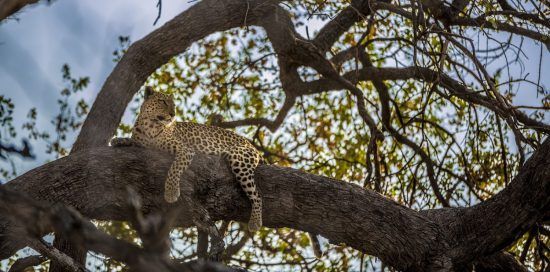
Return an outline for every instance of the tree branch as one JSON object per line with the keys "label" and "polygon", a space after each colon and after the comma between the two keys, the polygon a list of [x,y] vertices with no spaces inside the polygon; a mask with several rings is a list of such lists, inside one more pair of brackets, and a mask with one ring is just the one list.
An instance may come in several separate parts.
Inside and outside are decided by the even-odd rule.
{"label": "tree branch", "polygon": [[30,256],[18,259],[13,264],[8,271],[9,272],[23,272],[28,268],[32,266],[36,266],[39,265],[44,262],[47,261],[47,258],[43,256],[39,255],[32,255]]}
{"label": "tree branch", "polygon": [[518,262],[512,254],[505,252],[500,252],[487,257],[482,258],[475,263],[475,271],[482,272],[527,272],[528,270],[527,268]]}
{"label": "tree branch", "polygon": [[[8,218],[20,223],[25,231],[31,235],[39,235],[46,228],[54,229],[56,234],[60,234],[68,238],[74,243],[82,247],[100,253],[127,264],[135,271],[220,271],[229,272],[234,270],[222,265],[208,262],[177,263],[169,259],[169,255],[165,245],[168,241],[168,229],[164,224],[172,217],[162,218],[156,214],[145,218],[138,216],[130,216],[144,243],[143,248],[125,241],[117,239],[99,230],[88,220],[84,218],[75,210],[60,204],[52,206],[44,202],[31,199],[18,192],[14,191],[2,186],[0,190],[0,213],[3,217]],[[29,246],[35,249],[62,264],[67,271],[86,271],[71,258],[50,245],[31,238]],[[136,205],[135,196],[129,195],[132,202],[128,205],[130,210],[141,205]],[[40,217],[34,218],[37,213]],[[159,235],[165,236],[163,240]],[[28,223],[34,221],[34,225]]]}
{"label": "tree branch", "polygon": [[[86,271],[83,265],[76,261],[70,256],[69,256],[52,245],[47,244],[46,242],[39,238],[32,238],[27,241],[29,246],[41,254],[46,256],[53,262],[57,262],[62,269],[67,271],[71,271],[80,272]],[[32,225],[27,223],[31,221],[20,222],[32,227]],[[5,204],[6,208],[10,206],[10,204]]]}
{"label": "tree branch", "polygon": [[18,148],[14,145],[7,145],[0,143],[0,159],[6,159],[5,155],[2,153],[9,153],[16,154],[24,158],[28,158],[33,159],[35,158],[34,154],[32,154],[30,145],[28,141],[26,140],[22,140],[23,146],[24,147]]}
{"label": "tree branch", "polygon": [[[398,269],[422,270],[437,264],[468,263],[481,256],[493,253],[504,248],[547,212],[550,199],[550,140],[547,140],[532,156],[507,188],[492,199],[471,208],[460,208],[424,211],[419,213],[396,203],[372,191],[350,184],[288,168],[264,165],[258,167],[255,176],[264,201],[265,225],[269,227],[288,227],[321,234],[335,244],[342,243],[377,257]],[[164,180],[172,158],[165,153],[134,147],[114,148],[100,147],[73,154],[35,169],[3,185],[8,189],[26,193],[34,199],[73,206],[87,217],[102,220],[128,220],[131,213],[124,193],[127,186],[133,186],[143,202],[142,213],[147,214],[167,210],[168,204],[163,201],[162,192]],[[250,204],[223,159],[211,156],[197,156],[182,178],[195,184],[195,196],[208,211],[214,220],[232,220],[245,221],[249,218]],[[9,234],[17,233],[18,224],[0,217],[0,259],[8,257],[25,245]],[[189,211],[182,200],[175,204],[179,209],[175,224],[179,226],[190,226]],[[48,228],[42,228],[43,233],[48,232]]]}
{"label": "tree branch", "polygon": [[[335,244],[343,243],[378,257],[400,269],[423,266],[430,251],[439,247],[438,239],[443,239],[437,226],[425,217],[376,193],[357,186],[287,168],[262,165],[257,170],[255,177],[263,197],[264,205],[265,225],[269,227],[288,227],[321,234]],[[4,185],[9,189],[27,193],[31,198],[71,205],[87,217],[102,220],[129,220],[130,209],[124,196],[127,186],[133,186],[143,202],[143,214],[161,211],[169,208],[162,196],[164,180],[172,158],[161,152],[132,147],[124,148],[102,147],[75,153],[31,171]],[[196,198],[207,208],[213,220],[230,220],[247,221],[250,210],[249,201],[236,182],[225,161],[219,157],[197,156],[189,169],[182,178],[195,183]],[[4,234],[12,233],[16,226],[8,223],[4,219],[0,221],[0,259],[8,257],[23,246],[14,239],[6,239]],[[175,224],[179,226],[191,226],[188,210],[181,200],[176,204],[180,209]]]}
{"label": "tree branch", "polygon": [[313,43],[323,52],[330,50],[332,46],[340,37],[343,34],[354,24],[364,18],[371,12],[370,7],[370,1],[364,0],[353,0],[349,6],[345,8],[333,19],[323,26],[319,32],[313,40]]}
{"label": "tree branch", "polygon": [[14,14],[20,10],[24,7],[28,5],[33,4],[38,2],[38,0],[0,0],[0,21],[1,21]]}
{"label": "tree branch", "polygon": [[235,121],[231,121],[221,122],[216,125],[225,128],[233,128],[241,126],[252,126],[250,125],[259,126],[263,126],[267,127],[270,131],[274,132],[278,129],[285,119],[289,112],[295,104],[296,97],[292,95],[286,97],[281,109],[274,120],[270,120],[266,118],[248,118],[240,120]]}
{"label": "tree branch", "polygon": [[[505,31],[512,34],[516,34],[522,36],[544,43],[550,51],[550,43],[548,35],[528,29],[505,23],[497,21],[495,23],[491,23],[482,16],[477,18],[463,17],[452,17],[453,10],[446,11],[444,5],[440,4],[435,9],[433,6],[435,12],[441,14],[435,18],[445,21],[445,24],[457,26],[466,26],[491,29],[497,31]],[[406,10],[392,4],[380,1],[376,1],[372,6],[373,9],[380,10],[386,10],[400,15],[413,21],[413,22],[421,18]],[[443,3],[435,0],[428,2],[437,3]],[[430,25],[437,29],[438,26],[431,24]]]}
{"label": "tree branch", "polygon": [[[506,188],[492,198],[469,209],[461,210],[456,220],[463,222],[458,226],[449,227],[453,237],[457,237],[460,242],[460,249],[457,253],[461,259],[470,259],[474,256],[487,255],[502,249],[516,240],[527,231],[550,210],[550,138],[548,138],[522,167],[520,172]],[[483,235],[483,244],[479,244],[479,239]],[[472,230],[465,234],[464,230]]]}

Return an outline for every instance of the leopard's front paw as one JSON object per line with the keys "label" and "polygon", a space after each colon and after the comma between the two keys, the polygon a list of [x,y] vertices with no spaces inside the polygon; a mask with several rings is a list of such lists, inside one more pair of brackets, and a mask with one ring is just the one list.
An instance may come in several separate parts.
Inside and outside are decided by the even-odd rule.
{"label": "leopard's front paw", "polygon": [[166,190],[164,195],[165,201],[169,203],[173,203],[177,201],[179,197],[180,193],[179,190]]}
{"label": "leopard's front paw", "polygon": [[131,138],[122,138],[116,137],[112,139],[111,138],[110,144],[111,146],[116,147],[120,147],[137,146],[141,146],[141,144],[140,144]]}

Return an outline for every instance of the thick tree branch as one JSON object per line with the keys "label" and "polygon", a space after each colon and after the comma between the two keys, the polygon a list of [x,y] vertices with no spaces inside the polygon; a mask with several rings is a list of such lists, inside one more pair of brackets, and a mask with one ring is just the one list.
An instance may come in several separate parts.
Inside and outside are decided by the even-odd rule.
{"label": "thick tree branch", "polygon": [[[426,269],[437,264],[467,263],[478,257],[495,252],[507,246],[537,220],[547,213],[550,200],[550,140],[547,140],[534,154],[507,189],[490,200],[474,207],[416,212],[398,204],[372,191],[363,189],[357,186],[287,168],[263,165],[258,168],[255,176],[264,200],[265,225],[269,227],[288,227],[321,234],[335,244],[342,243],[380,258],[386,263],[400,269]],[[165,153],[133,147],[121,148],[102,147],[76,153],[33,170],[4,185],[8,189],[26,193],[33,198],[53,203],[63,203],[74,207],[87,217],[103,220],[129,220],[130,208],[125,197],[126,187],[132,185],[143,200],[143,212],[147,214],[168,209],[162,197],[163,182],[171,160]],[[182,178],[194,182],[197,199],[207,208],[213,219],[247,221],[250,207],[246,197],[237,184],[223,159],[209,156],[197,156],[189,169]],[[10,236],[4,236],[17,230],[18,225],[1,217],[0,224],[0,259],[6,258],[25,245]],[[189,215],[182,200],[175,205],[180,208],[176,222],[179,226],[190,226]]]}
{"label": "thick tree branch", "polygon": [[[334,65],[324,57],[324,53],[313,43],[304,39],[301,35],[297,33],[290,18],[290,14],[284,9],[276,7],[269,17],[264,19],[261,25],[266,30],[267,35],[280,59],[284,59],[284,64],[294,67],[301,65],[308,66],[314,68],[317,72],[325,77],[335,81],[348,90],[356,97],[358,111],[361,117],[370,130],[374,137],[381,138],[382,134],[378,129],[375,122],[366,109],[364,95],[356,86],[348,81],[338,73]],[[282,81],[284,86],[285,82],[288,86],[293,86],[293,95],[303,94],[303,81],[296,75],[293,80]],[[285,68],[285,65],[280,66]]]}
{"label": "thick tree branch", "polygon": [[38,2],[38,0],[0,0],[0,21],[1,21],[12,15],[20,10],[24,7],[28,5],[33,4]]}
{"label": "thick tree branch", "polygon": [[[260,166],[255,176],[264,200],[265,225],[269,227],[289,227],[321,234],[335,244],[343,243],[383,259],[387,263],[401,269],[423,266],[430,252],[440,246],[442,237],[437,226],[425,217],[372,191],[365,190],[357,186],[287,168],[272,166]],[[74,207],[89,218],[104,220],[128,220],[129,210],[125,197],[126,186],[133,186],[143,200],[143,213],[149,213],[166,209],[168,204],[163,201],[162,194],[164,179],[172,158],[160,152],[136,148],[115,148],[103,147],[76,153],[31,171],[8,183],[6,187],[49,202],[60,202]],[[224,160],[216,157],[197,156],[193,161],[192,165],[182,178],[195,182],[196,196],[208,210],[213,219],[248,221],[250,208],[248,200],[234,179]],[[22,246],[13,239],[1,238],[0,259],[7,257]],[[176,224],[182,226],[190,226],[189,215],[183,201],[176,203],[181,209]],[[0,234],[10,233],[16,226],[7,225],[3,219],[0,224]]]}
{"label": "thick tree branch", "polygon": [[[264,18],[259,24],[266,30],[268,37],[279,57],[280,75],[280,79],[286,95],[285,103],[274,121],[264,118],[251,118],[235,121],[225,122],[218,124],[222,127],[229,128],[246,125],[265,126],[274,132],[282,123],[288,112],[294,104],[297,95],[303,92],[303,83],[297,71],[298,65],[308,65],[316,69],[322,74],[326,74],[335,75],[335,70],[331,63],[324,58],[321,53],[323,49],[318,47],[329,46],[354,23],[361,18],[363,12],[369,12],[368,1],[354,1],[351,5],[325,26],[318,35],[316,40],[312,42],[307,41],[300,35],[296,31],[293,25],[288,12],[280,7],[273,7],[269,17]],[[361,115],[373,131],[377,131],[375,123],[367,112],[364,106],[363,95],[354,88],[358,101],[358,107]]]}
{"label": "thick tree branch", "polygon": [[[463,223],[450,227],[453,223],[449,222],[449,229],[457,239],[460,248],[457,252],[458,257],[462,259],[470,259],[474,256],[491,254],[507,246],[517,239],[527,231],[550,210],[550,137],[539,148],[523,166],[518,174],[509,185],[503,191],[486,201],[470,209],[461,209],[456,219]],[[482,245],[478,243],[480,237],[485,237]],[[467,232],[464,230],[472,230]]]}
{"label": "thick tree branch", "polygon": [[[72,258],[52,245],[48,244],[40,238],[33,239],[27,241],[29,246],[38,252],[48,257],[52,262],[56,262],[62,270],[66,271],[70,271],[81,272],[86,271],[83,265]],[[32,226],[27,222],[32,222],[33,218],[24,218],[28,220],[20,223],[25,224],[28,226]],[[7,208],[11,204],[4,203]]]}

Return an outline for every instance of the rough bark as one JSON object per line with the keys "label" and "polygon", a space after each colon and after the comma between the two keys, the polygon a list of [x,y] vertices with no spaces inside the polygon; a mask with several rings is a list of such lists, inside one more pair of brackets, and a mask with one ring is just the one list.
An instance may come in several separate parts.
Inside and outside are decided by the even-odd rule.
{"label": "rough bark", "polygon": [[[310,174],[289,168],[265,165],[259,167],[255,176],[264,200],[265,225],[269,227],[288,227],[321,234],[335,244],[342,243],[379,258],[398,269],[434,269],[438,266],[449,268],[450,261],[456,267],[475,258],[501,250],[548,210],[550,178],[550,141],[546,141],[527,163],[511,185],[515,193],[509,194],[507,189],[486,203],[472,207],[418,212],[400,205],[372,191],[344,182]],[[7,188],[25,193],[35,199],[72,206],[89,218],[105,220],[128,220],[126,186],[133,186],[143,200],[144,213],[166,210],[167,206],[162,197],[163,182],[172,157],[160,152],[133,147],[125,148],[100,147],[79,152],[37,168],[6,184]],[[247,221],[250,207],[245,195],[234,181],[225,161],[221,158],[209,156],[197,156],[181,180],[195,183],[196,197],[208,210],[214,219]],[[16,226],[2,218],[0,225],[0,259],[6,258],[23,246],[22,242],[2,235],[13,232]],[[186,207],[182,202],[176,202],[181,208],[177,222],[178,226],[190,226],[190,222]],[[508,218],[516,215],[515,221]],[[486,216],[489,210],[492,217]]]}
{"label": "rough bark", "polygon": [[475,263],[475,270],[478,272],[527,272],[528,270],[521,264],[516,260],[514,256],[508,253],[498,253],[493,255],[482,258]]}
{"label": "rough bark", "polygon": [[[72,260],[79,264],[84,265],[86,260],[87,252],[86,250],[74,244],[74,242],[68,239],[57,234],[53,242],[53,246],[62,252],[66,253]],[[64,265],[60,263],[55,260],[52,260],[49,270],[49,272],[59,272],[72,271],[68,269]]]}
{"label": "rough bark", "polygon": [[23,272],[28,268],[34,266],[39,265],[47,260],[47,258],[43,256],[39,255],[33,255],[31,256],[30,256],[18,259],[10,268],[7,272]]}
{"label": "rough bark", "polygon": [[21,10],[24,7],[31,4],[38,2],[38,0],[0,0],[0,21],[1,21]]}
{"label": "rough bark", "polygon": [[[273,166],[260,166],[255,177],[264,199],[265,225],[271,227],[290,227],[321,234],[336,244],[343,243],[388,261],[400,268],[421,265],[429,252],[437,246],[438,228],[425,217],[378,194],[347,183],[305,173],[292,169]],[[145,213],[166,209],[167,205],[162,198],[162,185],[170,163],[170,157],[158,152],[136,148],[111,148],[105,147],[79,152],[36,169],[8,183],[7,187],[27,194],[33,198],[55,203],[60,202],[74,207],[89,218],[107,220],[128,220],[128,210],[126,206],[126,186],[133,186],[143,200]],[[193,181],[196,185],[197,197],[208,210],[214,219],[247,221],[250,207],[245,195],[234,181],[225,161],[218,157],[197,156],[182,179]],[[183,206],[177,225],[190,226],[189,215],[181,200],[177,205]],[[20,246],[12,246],[4,241],[0,258],[5,258]],[[0,233],[7,233],[6,225],[1,225]],[[360,239],[363,233],[370,233]]]}

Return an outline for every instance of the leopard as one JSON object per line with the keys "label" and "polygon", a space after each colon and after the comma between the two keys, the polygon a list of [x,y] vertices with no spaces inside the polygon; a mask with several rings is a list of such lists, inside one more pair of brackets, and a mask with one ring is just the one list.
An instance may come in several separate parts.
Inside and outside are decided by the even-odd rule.
{"label": "leopard", "polygon": [[249,140],[232,131],[220,127],[190,122],[176,122],[176,108],[173,95],[155,91],[150,87],[146,87],[144,99],[132,130],[131,140],[142,146],[162,150],[173,154],[175,158],[170,167],[164,185],[164,198],[167,203],[175,203],[180,196],[180,180],[182,175],[188,167],[196,154],[220,155],[228,160],[231,170],[242,189],[246,194],[252,206],[248,227],[250,232],[258,231],[262,225],[262,200],[254,178],[254,174],[257,167],[263,160],[263,156]]}
{"label": "leopard", "polygon": [[[168,151],[176,157],[171,165],[165,183],[164,198],[167,203],[175,203],[180,196],[180,181],[182,175],[190,164],[194,155],[199,154],[220,155],[228,160],[232,172],[251,203],[252,209],[248,225],[248,230],[253,233],[262,227],[262,200],[254,179],[255,170],[259,164],[266,164],[265,160],[261,154],[250,141],[232,131],[223,128],[218,125],[223,121],[221,115],[212,115],[209,126],[192,122],[176,122],[176,108],[173,95],[154,91],[150,86],[145,87],[144,101],[140,108],[140,112],[132,129],[132,138],[115,138],[110,141],[113,146],[120,146],[135,145]],[[324,252],[316,235],[308,232],[309,239],[315,256],[318,260],[323,256]],[[217,248],[223,248],[223,240],[220,240]],[[208,230],[215,236],[219,236],[215,230]]]}

